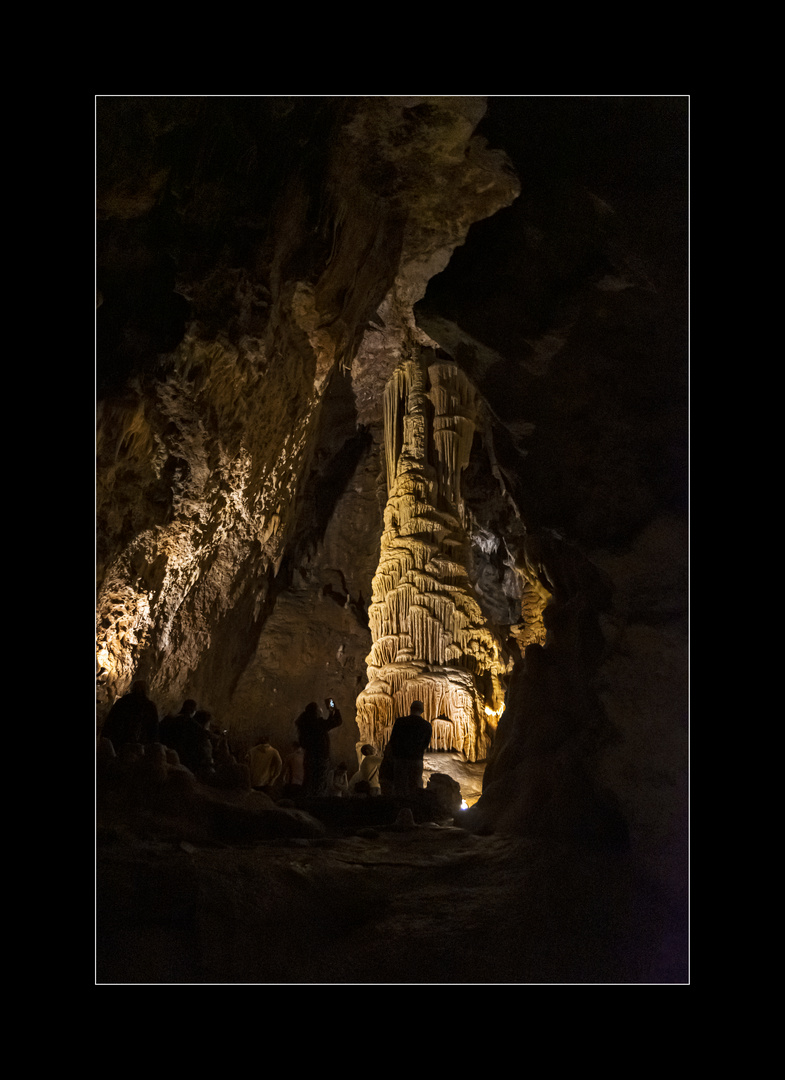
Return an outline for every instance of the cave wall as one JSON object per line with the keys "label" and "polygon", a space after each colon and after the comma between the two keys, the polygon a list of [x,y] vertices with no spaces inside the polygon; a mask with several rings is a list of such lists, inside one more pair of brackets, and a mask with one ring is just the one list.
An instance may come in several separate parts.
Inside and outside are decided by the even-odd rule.
{"label": "cave wall", "polygon": [[[108,99],[98,100],[98,720],[135,677],[146,677],[161,711],[174,710],[185,696],[193,696],[245,740],[259,720],[283,739],[272,691],[263,681],[250,691],[248,666],[259,666],[273,631],[270,616],[291,601],[305,575],[325,603],[357,571],[354,551],[309,568],[340,494],[319,481],[339,466],[349,486],[360,426],[370,447],[382,415],[377,394],[410,341],[419,338],[411,307],[474,222],[515,198],[518,184],[503,155],[472,134],[486,106],[481,99],[251,99]],[[338,689],[325,684],[339,674],[302,647],[296,678],[289,710]],[[362,607],[370,597],[370,576],[357,583],[354,601]],[[355,679],[343,708],[350,726],[354,715]]]}
{"label": "cave wall", "polygon": [[[480,130],[506,148],[521,179],[521,198],[475,229],[416,309],[417,321],[460,361],[475,381],[489,408],[495,460],[525,528],[521,539],[511,519],[496,533],[505,537],[520,576],[527,626],[512,628],[516,645],[545,645],[549,671],[536,674],[519,662],[517,691],[510,688],[495,750],[512,779],[498,807],[485,798],[485,815],[492,827],[557,832],[603,821],[618,835],[621,816],[633,847],[654,877],[680,905],[686,884],[688,693],[687,687],[688,537],[687,502],[687,102],[684,98],[638,99],[493,99]],[[491,527],[505,516],[465,479],[468,505]],[[549,717],[549,746],[534,748],[537,712]],[[572,714],[584,718],[558,735],[559,720]],[[492,760],[485,777],[489,789],[495,778]],[[536,807],[526,803],[539,783]],[[557,822],[545,820],[548,801]],[[539,753],[553,755],[547,768]]]}
{"label": "cave wall", "polygon": [[[99,98],[97,102],[97,529],[98,725],[134,677],[146,677],[162,714],[190,695],[218,715],[242,748],[265,729],[284,748],[303,704],[333,694],[346,720],[333,742],[336,758],[351,758],[359,732],[354,715],[372,642],[369,615],[385,512],[384,391],[397,367],[424,350],[461,368],[478,392],[476,430],[462,480],[469,579],[484,618],[517,664],[508,698],[522,702],[502,717],[487,784],[502,782],[504,799],[479,801],[487,827],[531,830],[532,703],[548,680],[576,700],[573,730],[550,730],[547,753],[571,762],[593,798],[610,799],[652,872],[678,889],[684,878],[686,813],[687,601],[686,418],[686,98],[416,98]],[[532,644],[558,660],[559,675],[533,679],[522,656]]]}

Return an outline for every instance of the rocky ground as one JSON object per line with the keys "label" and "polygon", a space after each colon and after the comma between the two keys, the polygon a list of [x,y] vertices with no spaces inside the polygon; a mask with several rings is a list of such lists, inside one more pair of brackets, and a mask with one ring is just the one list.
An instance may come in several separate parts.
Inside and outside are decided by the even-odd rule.
{"label": "rocky ground", "polygon": [[[687,982],[683,915],[637,873],[626,853],[497,835],[478,835],[459,825],[462,816],[417,824],[396,807],[382,814],[382,800],[332,800],[334,813],[315,814],[275,805],[258,793],[220,793],[201,790],[180,809],[155,810],[149,801],[132,805],[124,798],[100,801],[97,858],[97,984],[676,984]],[[369,813],[363,825],[362,803]]]}

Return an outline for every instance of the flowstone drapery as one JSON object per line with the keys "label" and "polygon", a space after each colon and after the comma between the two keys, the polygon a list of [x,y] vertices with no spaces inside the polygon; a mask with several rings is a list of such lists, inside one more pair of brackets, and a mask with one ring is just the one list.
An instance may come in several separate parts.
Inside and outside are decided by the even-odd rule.
{"label": "flowstone drapery", "polygon": [[362,739],[382,748],[387,743],[395,718],[408,712],[413,701],[420,699],[433,728],[432,749],[459,749],[470,762],[485,758],[505,694],[500,680],[507,669],[499,641],[488,626],[474,595],[467,570],[469,550],[465,513],[460,491],[460,477],[469,460],[475,427],[477,401],[473,386],[455,363],[437,362],[428,365],[419,357],[402,361],[387,384],[384,397],[385,455],[388,493],[380,555],[369,614],[373,645],[367,658],[368,684],[357,700],[357,719]]}

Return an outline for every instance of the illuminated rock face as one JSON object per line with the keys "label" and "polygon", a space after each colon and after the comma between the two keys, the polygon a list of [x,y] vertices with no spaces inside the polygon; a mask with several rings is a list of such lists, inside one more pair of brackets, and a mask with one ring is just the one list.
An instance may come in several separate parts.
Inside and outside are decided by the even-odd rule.
{"label": "illuminated rock face", "polygon": [[[98,701],[109,700],[123,690],[135,670],[147,673],[158,701],[165,686],[170,709],[184,696],[204,695],[201,686],[220,686],[222,664],[217,658],[228,642],[264,621],[267,592],[281,561],[291,521],[287,514],[305,469],[323,395],[309,352],[291,349],[286,369],[270,364],[270,344],[245,338],[239,347],[204,342],[188,335],[172,357],[169,378],[152,394],[124,407],[100,407],[98,433],[98,486],[99,550],[108,549],[98,604]],[[107,537],[123,537],[130,534],[118,554],[112,553]],[[193,671],[202,665],[201,682],[193,682]],[[139,494],[131,501],[132,484]]]}
{"label": "illuminated rock face", "polygon": [[[284,749],[291,722],[306,701],[334,692],[344,711],[342,758],[354,754],[354,711],[372,649],[371,682],[360,700],[364,733],[377,733],[416,696],[466,725],[436,730],[435,742],[483,740],[484,702],[493,701],[494,677],[474,597],[494,627],[507,627],[522,651],[539,644],[555,661],[524,679],[519,712],[509,701],[488,759],[490,780],[506,793],[491,822],[519,829],[526,819],[516,740],[535,720],[560,722],[564,712],[536,694],[595,694],[621,738],[586,756],[592,781],[618,795],[634,841],[661,880],[683,856],[686,796],[686,172],[680,159],[687,142],[685,104],[675,99],[491,99],[461,99],[109,98],[99,107],[97,379],[98,723],[135,677],[146,677],[161,713],[192,696],[223,720],[242,745],[262,722]],[[563,551],[515,548],[520,532],[560,536],[610,576],[611,606],[595,611],[608,653],[597,659],[571,584],[555,597]],[[462,477],[459,470],[472,413],[438,402],[440,380],[424,367],[419,408],[408,411],[408,364],[433,345],[456,361],[482,396],[485,467],[477,446]],[[490,610],[477,555],[483,529],[491,539],[484,565],[496,573],[509,552],[524,584],[519,611]],[[312,511],[358,425],[370,442],[361,474],[343,467],[345,494]],[[385,409],[391,414],[389,492],[376,487]],[[364,624],[388,493],[387,518],[370,628]],[[467,563],[461,495],[470,512],[474,562]],[[344,426],[329,409],[339,383],[348,404]],[[405,612],[415,614],[400,633],[379,633]],[[499,475],[505,497],[490,498]],[[404,434],[421,457],[404,452]]]}
{"label": "illuminated rock face", "polygon": [[[236,695],[264,627],[291,573],[301,537],[310,528],[302,495],[320,454],[326,400],[337,382],[350,372],[357,422],[366,428],[381,421],[380,393],[415,331],[412,307],[475,222],[512,202],[520,188],[503,155],[472,134],[486,109],[484,98],[376,98],[297,102],[293,99],[103,99],[99,111],[99,375],[97,497],[98,564],[97,707],[99,720],[135,676],[145,676],[161,712],[177,708],[185,696],[197,698],[236,730],[246,724]],[[288,653],[275,666],[292,675]],[[254,691],[258,709],[266,705],[265,693]],[[305,692],[311,677],[293,680]],[[150,312],[151,281],[157,306]]]}
{"label": "illuminated rock face", "polygon": [[499,641],[487,625],[472,590],[467,570],[468,538],[460,485],[461,472],[469,462],[476,419],[476,391],[455,363],[425,363],[423,356],[401,362],[387,385],[384,397],[385,447],[388,493],[380,555],[369,614],[373,646],[368,658],[368,685],[357,699],[357,721],[362,738],[380,747],[386,744],[396,717],[408,713],[413,700],[421,700],[434,730],[432,748],[460,750],[471,761],[485,758],[493,731],[488,718],[497,719],[503,702],[502,677],[507,669]]}

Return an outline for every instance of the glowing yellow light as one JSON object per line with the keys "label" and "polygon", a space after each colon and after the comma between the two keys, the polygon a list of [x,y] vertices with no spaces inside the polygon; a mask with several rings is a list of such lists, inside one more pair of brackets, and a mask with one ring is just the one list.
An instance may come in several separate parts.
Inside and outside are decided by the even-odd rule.
{"label": "glowing yellow light", "polygon": [[503,702],[499,708],[500,709],[494,710],[486,705],[484,708],[485,713],[490,716],[494,716],[500,718],[505,709],[505,705]]}

